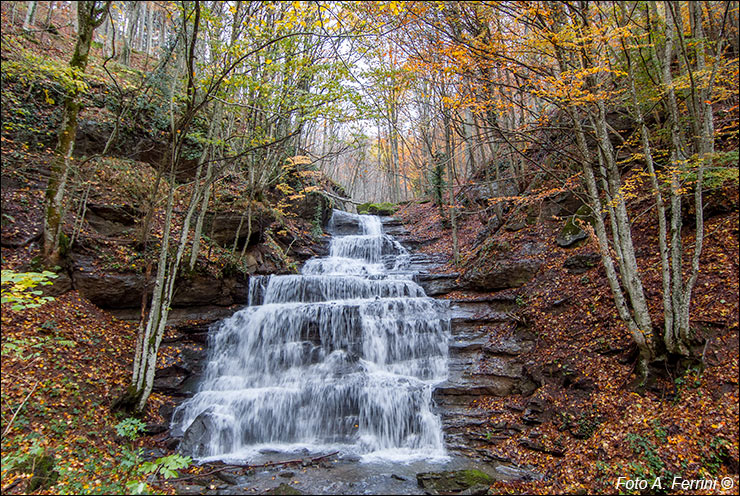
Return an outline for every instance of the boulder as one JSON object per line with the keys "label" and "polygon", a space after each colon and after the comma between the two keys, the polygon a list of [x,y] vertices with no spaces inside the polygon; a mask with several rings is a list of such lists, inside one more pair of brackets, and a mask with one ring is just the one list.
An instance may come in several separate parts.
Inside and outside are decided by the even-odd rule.
{"label": "boulder", "polygon": [[[417,483],[429,494],[448,494],[452,493],[461,494],[465,491],[469,491],[464,494],[484,494],[490,486],[495,480],[493,477],[477,469],[469,469],[465,470],[460,470],[436,472],[417,473]],[[481,489],[485,488],[485,492],[476,491],[471,493],[469,489],[474,488]]]}
{"label": "boulder", "polygon": [[501,178],[500,180],[487,183],[482,183],[465,186],[458,195],[463,202],[468,203],[472,201],[476,204],[489,206],[488,200],[493,198],[515,196],[520,193],[518,186],[513,178]]}
{"label": "boulder", "polygon": [[[154,166],[158,165],[167,154],[168,146],[166,142],[156,140],[145,133],[124,127],[120,132],[117,140],[108,152],[109,156],[124,158],[146,163]],[[112,123],[100,120],[84,119],[79,122],[75,138],[74,153],[78,156],[91,156],[102,152],[113,129]],[[194,166],[192,159],[183,164],[183,169]]]}
{"label": "boulder", "polygon": [[58,297],[73,289],[72,284],[72,280],[66,272],[59,272],[56,278],[51,280],[52,284],[41,286],[39,288],[45,296]]}
{"label": "boulder", "polygon": [[230,445],[232,442],[231,435],[231,431],[220,429],[220,424],[211,407],[198,415],[195,419],[185,431],[177,451],[196,458],[208,455],[208,447],[215,436],[219,436],[222,444]]}
{"label": "boulder", "polygon": [[86,211],[85,219],[91,227],[103,236],[115,236],[124,235],[130,232],[135,226],[138,219],[142,217],[142,213],[128,205],[98,204],[89,204]]}
{"label": "boulder", "polygon": [[558,235],[556,239],[557,245],[564,248],[573,247],[579,242],[587,238],[588,236],[579,225],[578,220],[585,222],[592,225],[595,223],[595,218],[589,206],[583,205],[568,219]]}
{"label": "boulder", "polygon": [[600,255],[595,253],[589,253],[583,254],[574,255],[566,259],[563,266],[572,274],[580,274],[585,272],[598,265],[601,259]]}
{"label": "boulder", "polygon": [[532,279],[543,262],[532,259],[522,259],[520,260],[509,260],[497,262],[492,269],[485,269],[477,267],[465,274],[464,279],[472,289],[480,291],[492,291],[510,288],[520,287]]}

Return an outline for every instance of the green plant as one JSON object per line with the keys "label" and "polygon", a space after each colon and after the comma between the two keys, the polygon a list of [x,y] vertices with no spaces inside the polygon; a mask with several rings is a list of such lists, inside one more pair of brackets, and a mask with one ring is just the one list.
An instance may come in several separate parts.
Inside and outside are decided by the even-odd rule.
{"label": "green plant", "polygon": [[167,479],[179,476],[178,475],[177,470],[186,468],[191,464],[192,460],[189,456],[184,456],[177,454],[173,454],[167,456],[158,458],[152,462],[145,462],[138,469],[140,473],[155,475],[158,473],[162,474]]}
{"label": "green plant", "polygon": [[30,308],[35,308],[54,299],[53,297],[45,296],[41,296],[44,292],[33,289],[40,285],[49,285],[53,283],[49,279],[59,277],[54,273],[49,271],[37,272],[18,272],[7,269],[1,272],[0,280],[2,285],[0,303],[12,303],[11,309],[18,311]]}
{"label": "green plant", "polygon": [[[10,450],[6,455],[2,457],[2,465],[1,470],[3,479],[4,478],[13,471],[20,470],[36,457],[41,456],[45,450],[38,439],[32,439],[31,446],[24,450],[20,449]],[[5,452],[5,447],[3,451]]]}
{"label": "green plant", "polygon": [[311,234],[317,241],[324,233],[321,225],[322,217],[322,210],[320,206],[316,209],[312,223]]}
{"label": "green plant", "polygon": [[[188,467],[193,460],[189,457],[184,457],[178,454],[174,454],[158,458],[153,461],[140,462],[143,451],[141,447],[135,449],[132,444],[124,449],[120,461],[120,465],[128,476],[135,473],[149,477],[154,477],[159,474],[168,479],[179,476],[177,470]],[[144,423],[138,419],[130,417],[118,423],[115,427],[117,434],[128,439],[133,443],[139,436],[145,427]],[[127,490],[132,494],[142,494],[148,491],[148,485],[143,480],[129,480],[126,484]]]}
{"label": "green plant", "polygon": [[34,337],[18,339],[10,337],[2,344],[2,356],[11,356],[16,359],[25,361],[40,356],[43,349],[49,349],[53,350],[55,346],[63,346],[72,347],[76,346],[76,342],[60,337]]}
{"label": "green plant", "polygon": [[120,436],[128,439],[132,441],[135,440],[144,429],[146,425],[140,420],[132,417],[128,417],[115,426],[116,433]]}
{"label": "green plant", "polygon": [[522,295],[517,295],[516,300],[516,304],[521,307],[528,305],[527,304],[527,300],[526,296]]}
{"label": "green plant", "polygon": [[731,443],[726,439],[715,435],[709,443],[710,452],[703,457],[703,462],[708,472],[715,477],[719,475],[720,468],[725,461],[731,459],[730,454]]}
{"label": "green plant", "polygon": [[[657,447],[651,440],[646,438],[639,434],[628,433],[627,438],[633,451],[638,457],[637,461],[630,462],[629,466],[634,476],[648,480],[651,487],[654,480],[659,477],[669,480],[673,480],[674,474],[666,468],[665,462],[660,458]],[[659,493],[670,489],[670,485],[663,488],[657,488]]]}
{"label": "green plant", "polygon": [[656,437],[661,443],[667,443],[668,432],[663,428],[659,419],[653,419],[651,422],[653,429],[653,431]]}

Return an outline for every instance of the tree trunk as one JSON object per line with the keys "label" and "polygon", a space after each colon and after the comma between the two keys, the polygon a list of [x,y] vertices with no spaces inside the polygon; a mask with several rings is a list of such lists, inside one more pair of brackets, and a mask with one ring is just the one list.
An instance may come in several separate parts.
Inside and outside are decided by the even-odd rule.
{"label": "tree trunk", "polygon": [[23,25],[23,30],[27,32],[31,30],[34,20],[38,2],[36,1],[28,1],[27,4],[28,5],[25,19]]}
{"label": "tree trunk", "polygon": [[[43,237],[43,256],[47,267],[58,265],[63,254],[62,248],[66,239],[62,232],[63,222],[63,202],[69,176],[77,127],[77,119],[81,106],[79,98],[79,85],[75,85],[65,97],[64,112],[54,159],[51,165],[50,177],[46,191],[44,228]],[[110,1],[96,8],[96,2],[90,1],[77,2],[78,33],[74,52],[69,64],[73,71],[73,77],[78,78],[80,73],[84,73],[87,65],[94,29],[99,26],[107,13]]]}
{"label": "tree trunk", "polygon": [[141,6],[139,2],[129,2],[129,16],[128,23],[125,35],[123,37],[123,44],[120,55],[119,61],[124,65],[129,66],[130,64],[130,59],[135,29],[137,25]]}

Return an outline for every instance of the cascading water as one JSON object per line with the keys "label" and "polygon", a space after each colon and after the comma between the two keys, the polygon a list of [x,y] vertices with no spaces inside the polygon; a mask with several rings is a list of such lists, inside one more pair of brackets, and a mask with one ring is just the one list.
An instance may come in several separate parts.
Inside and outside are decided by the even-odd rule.
{"label": "cascading water", "polygon": [[[449,322],[445,305],[426,296],[408,269],[409,253],[391,237],[383,234],[379,217],[334,211],[328,231],[345,233],[351,225],[358,234],[332,236],[329,257],[307,260],[301,275],[280,275],[250,278],[249,305],[224,321],[211,337],[207,367],[197,393],[179,406],[173,418],[173,431],[200,438],[188,444],[194,456],[201,459],[248,459],[264,450],[292,451],[307,448],[313,452],[329,450],[360,454],[365,459],[405,460],[443,457],[445,452],[440,418],[432,412],[432,387],[447,378]],[[199,435],[187,430],[194,424],[200,422]]]}

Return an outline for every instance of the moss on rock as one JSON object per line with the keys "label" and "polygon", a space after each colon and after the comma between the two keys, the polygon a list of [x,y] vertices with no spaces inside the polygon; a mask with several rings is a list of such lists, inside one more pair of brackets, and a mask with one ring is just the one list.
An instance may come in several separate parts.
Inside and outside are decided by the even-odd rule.
{"label": "moss on rock", "polygon": [[459,493],[475,486],[490,486],[495,480],[494,478],[482,471],[475,469],[437,472],[429,472],[417,474],[417,480],[419,484],[427,493],[436,494],[440,494]]}
{"label": "moss on rock", "polygon": [[394,204],[389,202],[378,203],[374,203],[368,202],[369,203],[364,203],[357,206],[357,212],[360,214],[365,214],[385,216],[389,216],[393,215],[396,211],[398,207]]}

